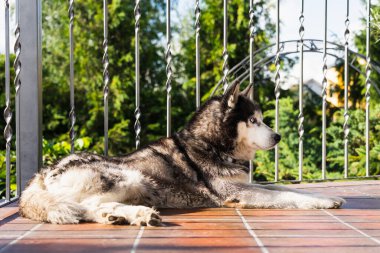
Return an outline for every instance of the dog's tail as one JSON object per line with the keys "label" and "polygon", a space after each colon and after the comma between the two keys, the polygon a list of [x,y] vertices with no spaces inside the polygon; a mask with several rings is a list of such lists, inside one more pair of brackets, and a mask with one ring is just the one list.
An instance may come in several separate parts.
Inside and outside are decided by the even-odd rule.
{"label": "dog's tail", "polygon": [[47,222],[58,224],[62,224],[77,223],[85,217],[85,210],[83,207],[76,203],[58,200],[59,196],[55,196],[46,189],[43,175],[37,174],[31,181],[28,186],[23,192],[20,199],[19,208],[19,212],[21,216],[38,221]]}

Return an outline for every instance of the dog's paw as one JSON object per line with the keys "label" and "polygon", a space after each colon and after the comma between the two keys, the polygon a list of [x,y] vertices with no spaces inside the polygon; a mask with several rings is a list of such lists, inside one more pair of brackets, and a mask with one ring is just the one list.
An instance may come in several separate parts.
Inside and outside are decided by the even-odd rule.
{"label": "dog's paw", "polygon": [[131,220],[131,225],[148,226],[160,226],[162,221],[160,216],[159,215],[159,214],[155,209],[143,206],[139,206],[139,209],[135,216],[133,220]]}
{"label": "dog's paw", "polygon": [[332,198],[328,198],[330,199],[330,203],[329,207],[326,207],[326,209],[335,209],[339,208],[345,203],[347,202],[342,198],[338,197],[330,197]]}
{"label": "dog's paw", "polygon": [[102,222],[100,222],[104,224],[115,225],[127,225],[131,224],[129,222],[126,218],[122,216],[118,216],[112,213],[102,213],[102,217],[104,218]]}
{"label": "dog's paw", "polygon": [[240,200],[236,198],[231,198],[233,199],[228,199],[224,201],[222,205],[223,207],[232,208],[244,208],[240,202]]}
{"label": "dog's paw", "polygon": [[336,209],[341,207],[345,202],[345,200],[341,198],[337,197],[331,197],[317,196],[319,197],[314,197],[312,201],[310,201],[301,204],[300,208],[309,209]]}
{"label": "dog's paw", "polygon": [[126,225],[149,226],[157,226],[161,225],[161,219],[158,212],[154,209],[149,207],[141,206],[135,206],[123,205],[119,204],[114,206],[107,206],[103,205],[102,209],[99,209],[97,213],[97,217],[96,221],[99,223],[113,225]]}

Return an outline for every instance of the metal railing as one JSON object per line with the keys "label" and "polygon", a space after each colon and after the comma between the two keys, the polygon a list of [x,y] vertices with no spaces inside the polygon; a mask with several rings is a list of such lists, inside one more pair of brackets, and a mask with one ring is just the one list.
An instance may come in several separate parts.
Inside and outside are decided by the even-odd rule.
{"label": "metal railing", "polygon": [[[1,206],[18,199],[22,191],[34,174],[41,167],[42,161],[42,85],[42,71],[41,30],[42,23],[41,14],[41,1],[37,0],[31,0],[29,1],[12,1],[15,5],[15,17],[16,21],[15,30],[15,43],[14,47],[15,59],[13,66],[15,73],[14,81],[15,101],[15,112],[13,115],[10,101],[10,43],[10,1],[2,1],[5,11],[5,82],[6,104],[4,115],[6,126],[4,132],[4,136],[6,140],[6,180],[5,184],[6,194],[5,199],[0,201]],[[13,135],[12,132],[11,121],[14,114],[15,118],[15,125],[16,131],[15,135],[16,151],[16,183],[17,187],[14,195],[11,194],[10,186],[11,172],[11,159],[10,154]]]}
{"label": "metal railing", "polygon": [[[299,75],[299,114],[298,118],[299,158],[298,182],[303,180],[304,117],[303,113],[304,57],[305,53],[317,53],[323,55],[322,126],[322,180],[326,180],[326,120],[327,56],[342,59],[335,52],[344,51],[344,123],[342,127],[344,134],[344,178],[348,178],[349,118],[348,99],[349,71],[355,71],[365,76],[366,90],[365,94],[366,112],[365,122],[366,176],[370,176],[370,148],[369,139],[370,91],[372,84],[379,93],[379,88],[370,78],[372,69],[380,74],[380,65],[370,60],[370,17],[371,1],[367,0],[366,55],[362,55],[350,49],[349,40],[350,31],[349,0],[346,1],[346,19],[341,22],[345,22],[344,43],[338,44],[327,40],[328,21],[327,16],[327,0],[324,1],[324,40],[304,38],[304,0],[300,0],[299,31],[299,38],[295,40],[280,41],[280,1],[276,0],[276,31],[275,42],[263,48],[255,49],[254,1],[250,0],[249,16],[249,40],[248,47],[250,55],[230,69],[228,65],[228,0],[223,0],[223,64],[221,68],[222,78],[214,89],[213,94],[221,88],[225,91],[230,83],[238,80],[242,82],[249,78],[249,84],[255,85],[254,81],[255,73],[262,70],[267,65],[274,63],[275,67],[274,83],[275,105],[275,130],[279,132],[279,108],[281,72],[281,60],[290,55],[298,55],[300,64]],[[2,205],[11,202],[19,197],[27,182],[41,166],[42,149],[41,110],[42,83],[41,60],[41,0],[15,1],[16,25],[15,35],[16,39],[14,50],[16,57],[14,64],[15,74],[15,102],[16,148],[11,146],[13,136],[11,126],[11,122],[13,115],[10,100],[10,63],[9,0],[4,0],[5,18],[5,106],[4,117],[6,124],[4,132],[4,137],[6,141],[6,195]],[[135,118],[134,128],[136,139],[135,143],[137,149],[140,144],[141,123],[140,96],[140,5],[140,1],[136,0],[134,9],[135,23],[135,102],[136,106],[134,114]],[[103,0],[104,35],[103,46],[103,87],[104,109],[104,154],[108,155],[108,102],[110,77],[108,69],[109,65],[108,50],[108,0]],[[165,56],[166,62],[167,130],[167,136],[171,136],[171,109],[173,72],[172,68],[170,0],[166,0],[166,47]],[[76,122],[74,94],[74,42],[73,29],[75,1],[70,0],[68,8],[69,25],[70,61],[70,132],[71,152],[74,152],[74,141],[76,137],[74,127]],[[200,107],[201,101],[200,41],[201,19],[200,0],[195,0],[195,39],[196,93],[196,107]],[[10,189],[11,165],[10,151],[13,147],[16,151],[16,168],[17,190],[15,195],[12,199]],[[349,56],[363,59],[367,62],[365,74],[349,60]],[[279,181],[279,155],[281,151],[278,145],[275,149],[275,155],[274,182]],[[255,61],[255,56],[274,47],[276,52]],[[252,161],[249,168],[252,176]]]}

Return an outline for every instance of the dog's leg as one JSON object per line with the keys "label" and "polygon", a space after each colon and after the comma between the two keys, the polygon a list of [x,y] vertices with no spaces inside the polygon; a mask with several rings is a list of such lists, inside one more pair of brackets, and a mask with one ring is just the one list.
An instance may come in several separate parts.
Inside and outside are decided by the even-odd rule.
{"label": "dog's leg", "polygon": [[94,197],[80,203],[87,208],[86,216],[86,220],[104,224],[125,225],[152,226],[159,226],[161,223],[161,219],[158,212],[154,209],[149,207],[143,206],[128,205],[116,202],[102,202],[100,198]]}
{"label": "dog's leg", "polygon": [[230,207],[253,208],[274,208],[289,209],[293,208],[306,209],[322,209],[339,208],[345,201],[338,197],[330,197],[319,195],[286,190],[285,186],[279,190],[273,188],[267,189],[253,185],[245,184],[226,184],[223,188],[228,190],[226,196],[227,196],[224,205]]}
{"label": "dog's leg", "polygon": [[304,194],[313,194],[315,193],[308,192],[303,190],[295,189],[280,185],[268,184],[267,185],[261,184],[252,184],[252,187],[264,189],[271,190],[279,191],[292,192]]}
{"label": "dog's leg", "polygon": [[79,204],[70,200],[60,199],[60,195],[52,193],[46,190],[42,175],[37,175],[32,180],[29,186],[22,194],[19,205],[19,211],[22,216],[35,220],[57,224],[74,224],[78,223],[82,220],[84,220],[85,208]]}

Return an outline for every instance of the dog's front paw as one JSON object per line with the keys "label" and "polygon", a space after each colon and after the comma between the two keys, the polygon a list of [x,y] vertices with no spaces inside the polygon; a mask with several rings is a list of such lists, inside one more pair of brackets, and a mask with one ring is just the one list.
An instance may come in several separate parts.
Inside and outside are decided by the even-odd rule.
{"label": "dog's front paw", "polygon": [[114,214],[110,213],[103,213],[102,215],[104,219],[102,223],[106,224],[115,225],[128,225],[130,224],[128,220],[124,217],[122,216],[118,216]]}
{"label": "dog's front paw", "polygon": [[157,226],[161,225],[161,219],[158,212],[154,209],[149,207],[143,206],[133,206],[127,205],[117,204],[114,206],[110,205],[100,208],[97,213],[97,217],[96,221],[100,223],[106,224],[117,225],[126,225],[149,226]]}
{"label": "dog's front paw", "polygon": [[231,198],[233,199],[228,199],[224,201],[222,205],[223,207],[234,208],[244,208],[240,202],[240,200],[236,198]]}
{"label": "dog's front paw", "polygon": [[329,198],[330,200],[330,205],[324,209],[335,209],[339,208],[345,203],[347,202],[342,198],[338,197],[333,197]]}
{"label": "dog's front paw", "polygon": [[132,225],[145,226],[160,226],[161,224],[161,219],[158,212],[155,209],[143,206],[137,206],[138,210],[134,216],[131,220],[130,224]]}
{"label": "dog's front paw", "polygon": [[300,203],[300,207],[298,208],[311,209],[336,209],[341,207],[346,201],[343,199],[339,197],[327,197],[317,196],[319,197],[314,197],[312,201],[308,201],[305,203]]}

